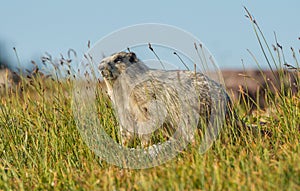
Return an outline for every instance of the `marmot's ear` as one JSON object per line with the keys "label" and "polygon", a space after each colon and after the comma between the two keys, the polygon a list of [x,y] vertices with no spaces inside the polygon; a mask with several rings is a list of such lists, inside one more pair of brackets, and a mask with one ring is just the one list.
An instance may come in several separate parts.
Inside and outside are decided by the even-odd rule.
{"label": "marmot's ear", "polygon": [[137,62],[137,58],[135,53],[131,52],[129,54],[130,56],[129,61],[132,62]]}

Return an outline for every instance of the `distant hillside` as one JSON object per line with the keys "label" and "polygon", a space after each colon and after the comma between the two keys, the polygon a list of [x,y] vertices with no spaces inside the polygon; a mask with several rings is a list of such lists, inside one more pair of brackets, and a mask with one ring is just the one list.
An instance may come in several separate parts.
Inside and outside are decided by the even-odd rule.
{"label": "distant hillside", "polygon": [[[266,92],[267,87],[273,95],[279,90],[280,92],[282,89],[281,85],[283,84],[284,91],[291,90],[292,93],[296,93],[299,89],[299,72],[294,71],[282,71],[282,74],[278,71],[273,72],[269,70],[262,71],[256,70],[236,71],[238,70],[223,70],[222,73],[227,91],[233,99],[238,99],[242,94],[247,95],[244,97],[248,100],[253,99],[255,102],[257,99],[257,95],[259,95],[259,104],[261,108],[266,106],[265,100]],[[285,82],[282,84],[280,82]]]}

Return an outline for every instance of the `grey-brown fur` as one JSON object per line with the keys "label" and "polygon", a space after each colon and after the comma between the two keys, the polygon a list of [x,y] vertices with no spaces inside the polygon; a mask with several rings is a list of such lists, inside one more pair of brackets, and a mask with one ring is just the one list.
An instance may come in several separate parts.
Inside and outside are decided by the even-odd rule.
{"label": "grey-brown fur", "polygon": [[[230,113],[230,99],[222,86],[200,73],[196,73],[193,71],[171,71],[153,70],[147,67],[143,62],[139,60],[133,52],[128,53],[124,52],[119,52],[102,60],[99,66],[99,68],[106,84],[108,94],[116,108],[124,106],[123,105],[122,99],[128,99],[121,96],[128,97],[129,101],[130,109],[127,114],[133,116],[138,122],[147,122],[151,117],[148,112],[150,99],[156,99],[165,100],[166,105],[170,105],[167,109],[167,115],[164,124],[170,128],[176,129],[176,123],[180,122],[175,120],[179,118],[178,110],[180,109],[177,103],[179,102],[176,90],[167,83],[155,80],[156,79],[164,78],[169,80],[169,82],[176,81],[181,84],[183,84],[183,94],[189,95],[194,94],[198,96],[184,100],[190,102],[193,108],[205,122],[209,122],[211,114],[215,114],[228,115]],[[120,129],[121,131],[122,143],[124,144],[134,137],[134,133],[126,131],[121,125]],[[154,77],[136,85],[132,90],[128,90],[138,77],[143,75],[154,76]],[[148,146],[150,135],[139,135],[143,146]],[[221,99],[223,106],[218,108],[213,107],[214,104],[218,105]],[[131,71],[126,71],[129,67],[134,69]],[[126,72],[131,75],[122,75]]]}

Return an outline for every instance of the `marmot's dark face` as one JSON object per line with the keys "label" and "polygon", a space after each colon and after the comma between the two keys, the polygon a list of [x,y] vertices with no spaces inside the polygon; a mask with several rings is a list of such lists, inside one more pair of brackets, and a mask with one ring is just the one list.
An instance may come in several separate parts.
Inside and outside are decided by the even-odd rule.
{"label": "marmot's dark face", "polygon": [[99,70],[100,70],[103,77],[104,78],[111,81],[116,80],[120,74],[126,70],[126,68],[133,64],[138,62],[138,60],[135,54],[136,53],[130,52],[131,53],[124,52],[120,52],[114,54],[109,57],[103,59],[99,65]]}

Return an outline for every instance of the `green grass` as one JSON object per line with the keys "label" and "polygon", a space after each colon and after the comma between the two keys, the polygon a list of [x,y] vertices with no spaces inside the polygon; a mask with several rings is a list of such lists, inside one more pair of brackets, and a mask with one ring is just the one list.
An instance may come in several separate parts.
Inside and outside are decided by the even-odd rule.
{"label": "green grass", "polygon": [[1,105],[0,126],[1,130],[0,141],[0,189],[7,190],[27,190],[31,189],[40,190],[128,190],[233,190],[300,190],[300,157],[299,138],[300,108],[299,95],[277,100],[278,107],[274,110],[270,108],[268,113],[260,111],[259,115],[244,119],[250,121],[266,121],[264,128],[273,132],[271,137],[255,136],[245,133],[238,137],[234,137],[235,130],[228,128],[224,130],[211,149],[203,155],[199,154],[196,148],[191,146],[181,153],[178,157],[163,165],[144,170],[134,170],[122,169],[100,160],[88,147],[82,140],[73,120],[69,97],[65,90],[68,82],[63,87],[55,82],[51,82],[56,90],[47,95],[47,91],[40,95],[34,94],[29,91],[24,90],[22,94],[17,93],[12,96],[2,98]]}
{"label": "green grass", "polygon": [[[38,76],[30,83],[24,79],[16,90],[5,89],[2,93],[0,107],[0,190],[273,190],[300,190],[300,93],[293,95],[287,87],[284,92],[280,90],[274,95],[265,97],[269,107],[265,110],[258,109],[253,115],[245,115],[247,108],[236,107],[239,116],[244,116],[243,120],[248,124],[256,124],[259,128],[271,131],[271,136],[265,136],[261,135],[255,136],[246,132],[242,132],[239,137],[234,136],[237,130],[230,127],[225,128],[213,145],[205,154],[200,155],[197,148],[190,146],[175,158],[163,165],[143,170],[122,169],[116,166],[108,164],[93,153],[82,139],[76,127],[71,107],[72,82],[68,81],[59,82],[44,79]],[[106,99],[99,99],[100,108],[105,108],[108,104]],[[116,123],[112,117],[104,119],[111,126]],[[109,128],[105,130],[118,140],[116,133]],[[265,122],[262,126],[261,121]]]}

